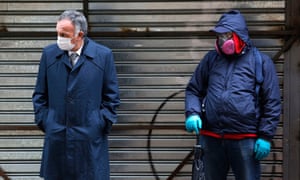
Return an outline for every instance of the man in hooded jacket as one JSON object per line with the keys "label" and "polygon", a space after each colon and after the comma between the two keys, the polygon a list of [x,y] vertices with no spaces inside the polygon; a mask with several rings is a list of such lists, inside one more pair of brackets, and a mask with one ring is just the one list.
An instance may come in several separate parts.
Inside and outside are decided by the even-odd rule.
{"label": "man in hooded jacket", "polygon": [[87,36],[87,21],[83,14],[77,11],[71,10],[66,10],[59,16],[56,27],[57,35],[57,43],[45,47],[41,57],[35,89],[32,97],[35,115],[35,121],[39,128],[45,132],[45,136],[42,159],[40,174],[45,180],[110,180],[109,169],[108,136],[111,129],[112,124],[116,123],[117,118],[116,109],[120,102],[117,77],[112,51],[108,48],[91,40]]}
{"label": "man in hooded jacket", "polygon": [[[215,50],[209,51],[200,62],[192,76],[186,88],[185,110],[186,118],[185,125],[188,132],[195,132],[201,134],[200,142],[204,150],[204,168],[206,180],[225,180],[230,167],[238,180],[256,180],[260,179],[260,161],[269,154],[271,146],[271,141],[275,133],[281,111],[280,91],[275,68],[271,59],[265,54],[260,52],[255,48],[250,40],[246,23],[244,18],[238,10],[232,10],[222,15],[214,29],[210,30],[216,34]],[[259,85],[259,93],[257,90],[257,68],[262,68],[263,81]],[[261,67],[257,67],[256,58],[261,58]]]}

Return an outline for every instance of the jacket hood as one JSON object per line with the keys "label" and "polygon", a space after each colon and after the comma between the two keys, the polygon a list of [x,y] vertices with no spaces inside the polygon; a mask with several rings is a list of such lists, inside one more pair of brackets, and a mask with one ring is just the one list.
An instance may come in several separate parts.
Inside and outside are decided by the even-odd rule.
{"label": "jacket hood", "polygon": [[241,13],[237,10],[232,10],[228,12],[223,14],[220,18],[214,29],[210,30],[217,33],[222,33],[226,32],[231,31],[235,32],[248,46],[251,44],[250,38],[249,37],[247,25],[245,19]]}

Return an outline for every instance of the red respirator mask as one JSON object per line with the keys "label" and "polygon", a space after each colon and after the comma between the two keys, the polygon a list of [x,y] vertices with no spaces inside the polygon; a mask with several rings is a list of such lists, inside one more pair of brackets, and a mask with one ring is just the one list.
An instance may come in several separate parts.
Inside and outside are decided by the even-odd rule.
{"label": "red respirator mask", "polygon": [[217,35],[217,39],[215,45],[217,52],[222,52],[227,55],[240,54],[245,46],[246,45],[239,37],[236,33],[232,32],[227,32],[229,33],[225,33]]}

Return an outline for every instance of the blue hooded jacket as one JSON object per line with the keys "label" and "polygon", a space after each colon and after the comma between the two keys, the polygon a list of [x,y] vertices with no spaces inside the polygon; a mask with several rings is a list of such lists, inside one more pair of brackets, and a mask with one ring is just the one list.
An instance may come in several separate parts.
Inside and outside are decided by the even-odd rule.
{"label": "blue hooded jacket", "polygon": [[[187,117],[193,114],[198,114],[202,118],[203,124],[202,129],[216,133],[220,135],[229,134],[256,134],[261,138],[269,140],[274,136],[281,112],[281,105],[279,84],[274,65],[271,59],[265,53],[260,53],[262,60],[263,75],[264,79],[262,84],[260,85],[259,104],[257,104],[257,94],[255,90],[256,85],[255,62],[255,51],[248,34],[248,29],[244,18],[239,11],[235,10],[222,15],[215,28],[228,29],[237,34],[246,44],[246,46],[241,54],[230,57],[220,54],[215,50],[209,51],[200,62],[192,76],[186,88],[185,105],[185,113]],[[205,107],[205,118],[203,112],[203,107]]]}

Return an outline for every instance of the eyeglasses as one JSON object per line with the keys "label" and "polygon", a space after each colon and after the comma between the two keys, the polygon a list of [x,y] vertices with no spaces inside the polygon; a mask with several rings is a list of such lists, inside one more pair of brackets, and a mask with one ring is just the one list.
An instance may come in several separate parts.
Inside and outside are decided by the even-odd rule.
{"label": "eyeglasses", "polygon": [[232,38],[233,34],[232,36],[233,33],[231,32],[227,32],[225,33],[221,33],[219,34],[218,32],[217,37],[218,39],[227,40],[231,38]]}

